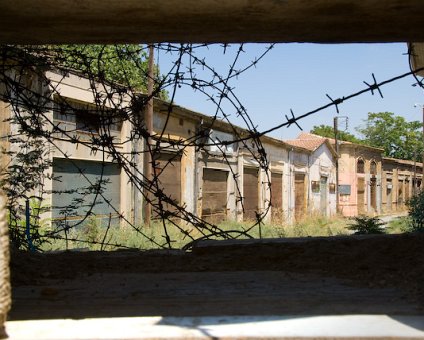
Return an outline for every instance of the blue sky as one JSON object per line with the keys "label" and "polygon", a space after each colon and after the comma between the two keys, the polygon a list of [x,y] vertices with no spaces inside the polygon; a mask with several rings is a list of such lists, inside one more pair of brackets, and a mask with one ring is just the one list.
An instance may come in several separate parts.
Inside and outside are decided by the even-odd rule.
{"label": "blue sky", "polygon": [[[352,94],[365,88],[363,81],[372,83],[372,72],[378,81],[383,81],[409,71],[406,43],[386,44],[349,44],[335,45],[313,44],[293,44],[278,44],[253,68],[233,79],[229,83],[237,97],[243,105],[259,131],[267,130],[285,121],[284,115],[289,114],[291,108],[297,116],[329,103],[326,93],[334,99]],[[411,85],[415,83],[414,77],[408,77],[382,87],[383,99],[377,94],[373,95],[367,93],[344,103],[339,106],[340,116],[348,116],[348,132],[355,133],[354,127],[361,125],[369,112],[389,111],[402,116],[409,121],[422,119],[421,108],[414,108],[414,103],[424,103],[424,91]],[[239,45],[233,45],[226,50],[224,55],[222,46],[216,45],[208,48],[199,49],[195,54],[200,58],[205,58],[206,63],[212,66],[221,74],[225,75],[234,59]],[[212,102],[198,91],[193,91],[190,86],[179,88],[175,100],[177,104],[208,115],[214,114],[216,109]],[[308,131],[315,125],[325,124],[333,125],[333,117],[337,114],[335,108],[330,108],[299,121],[304,131]],[[236,67],[238,69],[248,65],[264,52],[269,44],[247,44]],[[286,139],[295,138],[300,131],[295,125],[275,131],[269,135],[277,138]],[[174,60],[176,56],[161,52],[158,58],[162,74],[166,72],[171,66],[170,60]],[[243,126],[230,105],[223,105],[233,123]],[[211,77],[204,70],[196,68],[197,75]]]}

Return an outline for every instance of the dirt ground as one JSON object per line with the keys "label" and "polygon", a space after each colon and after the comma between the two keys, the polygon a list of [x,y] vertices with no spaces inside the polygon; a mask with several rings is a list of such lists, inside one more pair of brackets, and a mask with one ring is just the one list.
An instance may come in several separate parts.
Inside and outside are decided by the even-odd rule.
{"label": "dirt ground", "polygon": [[424,234],[405,234],[401,235],[357,236],[247,241],[207,241],[199,244],[190,252],[166,251],[71,252],[35,254],[12,251],[11,263],[13,294],[13,304],[10,320],[131,316],[201,316],[210,315],[341,314],[424,314]]}

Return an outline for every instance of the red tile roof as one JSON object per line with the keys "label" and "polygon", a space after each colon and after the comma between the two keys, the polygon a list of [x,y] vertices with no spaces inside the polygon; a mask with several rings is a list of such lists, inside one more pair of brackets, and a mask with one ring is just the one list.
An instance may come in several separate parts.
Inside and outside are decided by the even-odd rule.
{"label": "red tile roof", "polygon": [[303,148],[311,151],[315,151],[317,149],[323,144],[327,141],[325,138],[318,138],[320,139],[315,138],[311,139],[304,139],[286,140],[285,142],[290,145]]}

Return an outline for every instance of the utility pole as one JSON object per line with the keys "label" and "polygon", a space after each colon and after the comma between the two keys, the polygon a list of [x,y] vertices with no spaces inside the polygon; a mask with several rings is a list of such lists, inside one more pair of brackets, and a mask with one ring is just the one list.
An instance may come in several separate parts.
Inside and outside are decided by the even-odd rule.
{"label": "utility pole", "polygon": [[153,115],[154,101],[153,97],[154,79],[154,47],[151,43],[149,46],[148,71],[148,77],[147,92],[148,98],[147,105],[145,110],[144,119],[146,131],[148,135],[145,141],[144,156],[144,174],[146,183],[145,196],[145,209],[144,220],[145,226],[150,227],[151,217],[151,212],[152,208],[151,203],[152,196],[150,193],[152,186],[153,175],[152,158],[151,146],[152,148],[151,138],[153,131]]}
{"label": "utility pole", "polygon": [[422,111],[422,115],[423,129],[423,142],[422,159],[421,165],[422,167],[422,173],[421,186],[421,190],[423,190],[424,186],[424,104],[421,104],[418,103],[414,104],[414,107],[421,107]]}
{"label": "utility pole", "polygon": [[336,168],[336,183],[335,187],[336,197],[336,212],[339,213],[339,156],[338,137],[338,117],[334,117],[334,130],[335,142],[336,160],[335,164]]}

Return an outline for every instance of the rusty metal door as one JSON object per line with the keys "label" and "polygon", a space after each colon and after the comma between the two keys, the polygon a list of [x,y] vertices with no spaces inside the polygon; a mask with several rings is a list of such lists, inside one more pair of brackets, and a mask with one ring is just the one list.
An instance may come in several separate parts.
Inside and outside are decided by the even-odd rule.
{"label": "rusty metal door", "polygon": [[[164,195],[171,199],[178,205],[181,201],[181,157],[182,156],[170,153],[161,153],[155,156],[154,167],[154,171],[159,189],[163,191]],[[160,199],[155,197],[154,202],[155,207],[152,211],[153,218],[160,218],[160,211],[157,207]],[[162,202],[164,211],[175,212],[176,209],[170,204]]]}
{"label": "rusty metal door", "polygon": [[[102,219],[113,218],[113,223],[119,223],[119,217],[116,211],[120,211],[120,195],[121,183],[120,178],[121,170],[117,163],[104,163],[96,161],[78,160],[73,160],[54,158],[52,166],[54,177],[52,184],[52,215],[55,221],[60,221],[66,218],[70,224],[82,220],[88,214],[92,214]],[[97,189],[93,185],[98,185],[102,195],[98,195]],[[80,174],[84,172],[84,177]]]}
{"label": "rusty metal door", "polygon": [[283,200],[282,197],[283,193],[282,186],[282,174],[280,173],[271,173],[271,198],[272,216],[272,220],[275,221],[282,221],[283,214],[282,207]]}
{"label": "rusty metal door", "polygon": [[305,212],[305,175],[303,174],[295,174],[295,220],[299,220],[304,216]]}
{"label": "rusty metal door", "polygon": [[228,171],[204,168],[203,173],[202,202],[202,218],[215,223],[226,219],[227,215],[227,187]]}
{"label": "rusty metal door", "polygon": [[358,177],[357,180],[357,206],[358,214],[364,214],[365,212],[365,179],[361,177]]}
{"label": "rusty metal door", "polygon": [[258,205],[259,201],[258,184],[258,168],[250,168],[244,167],[243,184],[243,199],[244,215],[244,219],[248,219],[252,220],[256,219],[256,212],[259,212]]}

